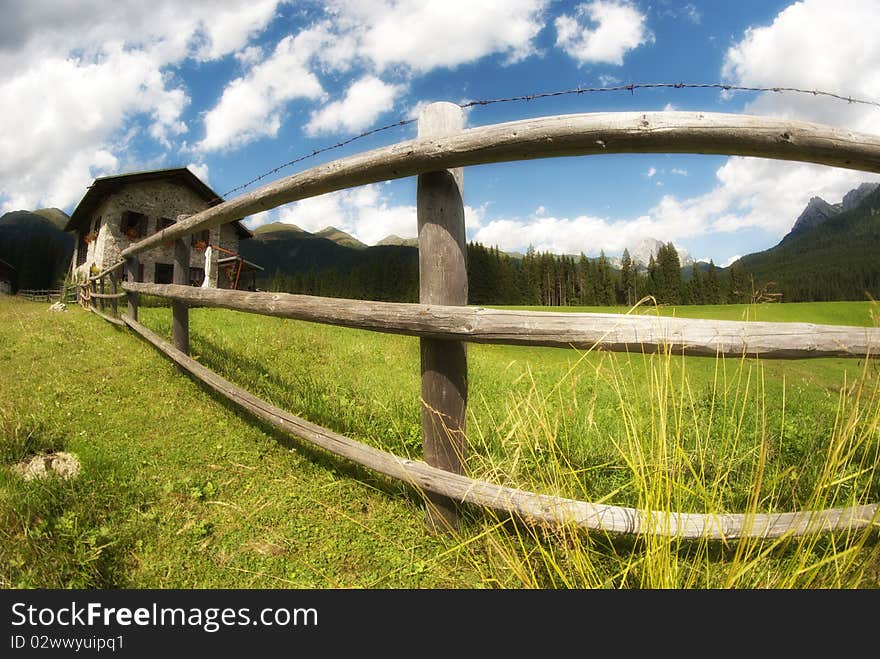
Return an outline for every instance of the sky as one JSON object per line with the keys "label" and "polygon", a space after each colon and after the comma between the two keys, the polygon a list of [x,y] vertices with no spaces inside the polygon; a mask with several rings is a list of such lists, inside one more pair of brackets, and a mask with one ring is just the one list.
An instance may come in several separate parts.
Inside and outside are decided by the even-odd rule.
{"label": "sky", "polygon": [[[576,89],[650,83],[723,84],[754,87],[794,87],[880,102],[880,0],[759,0],[675,2],[671,0],[335,0],[187,0],[0,0],[0,212],[56,207],[70,213],[96,177],[172,167],[188,167],[226,200],[325,162],[416,137],[416,122],[397,126],[434,101],[465,103]],[[862,181],[880,181],[879,175],[828,167],[755,158],[664,154],[620,154],[546,159],[468,167],[464,173],[467,238],[505,250],[615,256],[647,237],[673,243],[694,257],[724,266],[741,255],[773,247],[787,232],[813,195],[834,204]],[[815,122],[880,135],[880,107],[809,94],[664,88],[569,94],[466,108],[465,127],[571,113],[674,110],[754,114]],[[416,236],[416,183],[414,177],[355,188],[293,203],[244,219],[251,229],[272,221],[290,222],[312,232],[332,225],[371,245],[389,235]]]}

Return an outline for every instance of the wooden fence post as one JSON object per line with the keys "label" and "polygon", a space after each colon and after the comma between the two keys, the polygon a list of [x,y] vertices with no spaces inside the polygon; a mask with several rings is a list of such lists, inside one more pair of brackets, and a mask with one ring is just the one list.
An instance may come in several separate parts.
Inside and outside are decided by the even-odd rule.
{"label": "wooden fence post", "polygon": [[[463,169],[457,168],[418,175],[417,210],[419,250],[420,301],[424,304],[463,306],[467,304],[466,244],[463,196]],[[421,362],[422,428],[424,460],[429,464],[454,473],[464,473],[465,447],[465,422],[467,395],[467,368],[465,342],[422,338],[420,342]],[[459,132],[463,129],[463,112],[459,106],[446,102],[431,104],[423,109],[419,117],[418,138],[438,138]],[[428,493],[427,523],[431,530],[454,531],[459,526],[459,510],[454,500]]]}
{"label": "wooden fence post", "polygon": [[[102,314],[106,312],[106,299],[102,297],[99,300],[99,310]],[[100,294],[103,296],[105,293],[105,276],[102,275],[99,280],[100,284]]]}
{"label": "wooden fence post", "polygon": [[[118,280],[118,270],[114,270],[109,274],[110,278],[110,284],[111,294],[115,296],[118,291],[117,278]],[[114,318],[119,318],[118,307],[118,301],[116,297],[112,297],[111,302],[112,314]]]}
{"label": "wooden fence post", "polygon": [[[189,354],[189,304],[175,300],[172,303],[172,330],[174,346],[185,354]],[[189,285],[190,255],[190,241],[188,236],[175,241],[173,275],[173,283],[180,285]]]}
{"label": "wooden fence post", "polygon": [[[139,279],[139,262],[137,257],[129,257],[125,259],[126,278],[128,282],[137,282]],[[139,297],[137,292],[128,292],[127,299],[127,315],[133,320],[138,321],[138,303]]]}

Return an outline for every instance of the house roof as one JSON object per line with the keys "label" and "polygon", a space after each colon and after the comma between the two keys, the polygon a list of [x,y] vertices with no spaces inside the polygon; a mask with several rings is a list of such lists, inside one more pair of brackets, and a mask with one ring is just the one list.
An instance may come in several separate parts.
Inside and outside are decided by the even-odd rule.
{"label": "house roof", "polygon": [[[182,183],[190,188],[211,207],[223,202],[222,198],[186,167],[137,172],[96,178],[74,210],[65,226],[64,231],[73,231],[91,221],[92,212],[106,196],[125,186],[136,183],[159,180]],[[243,225],[240,220],[236,220],[233,224],[240,238],[249,238],[254,235]]]}

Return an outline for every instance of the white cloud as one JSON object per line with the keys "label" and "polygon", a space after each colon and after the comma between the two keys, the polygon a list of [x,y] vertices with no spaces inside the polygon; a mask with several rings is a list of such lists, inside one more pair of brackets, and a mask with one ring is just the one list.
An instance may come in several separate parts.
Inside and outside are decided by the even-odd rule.
{"label": "white cloud", "polygon": [[684,169],[678,168],[671,168],[670,173],[682,176],[688,176],[688,171]]}
{"label": "white cloud", "polygon": [[[726,268],[728,267],[743,256],[739,254],[731,256],[722,263],[719,267]],[[699,259],[705,262],[711,261],[709,259]]]}
{"label": "white cloud", "polygon": [[165,144],[169,136],[181,133],[185,128],[178,118],[188,98],[181,90],[167,88],[165,79],[159,74],[147,53],[136,50],[125,51],[119,44],[107,47],[104,58],[98,63],[62,58],[44,58],[21,74],[0,81],[0,97],[17,99],[15,103],[6,104],[0,126],[0,195],[6,197],[2,207],[7,210],[13,206],[29,208],[49,204],[64,208],[80,197],[94,176],[105,173],[118,163],[116,133],[132,115],[140,114],[148,120],[148,135]]}
{"label": "white cloud", "polygon": [[[748,86],[788,86],[875,98],[880,97],[880,43],[872,37],[880,30],[880,3],[876,0],[850,0],[844,12],[834,0],[804,0],[788,6],[767,26],[749,28],[741,41],[728,49],[723,69],[724,78],[734,84]],[[681,201],[668,196],[651,212],[662,222],[677,222],[689,218],[696,232],[727,232],[747,228],[761,228],[782,238],[812,196],[821,196],[832,204],[862,181],[878,181],[880,176],[838,168],[766,159],[731,157],[717,172],[718,185],[706,194]],[[880,114],[875,107],[853,105],[816,96],[767,92],[745,106],[745,113],[821,122],[867,132],[880,133]]]}
{"label": "white cloud", "polygon": [[622,81],[618,78],[614,76],[610,75],[599,75],[599,81],[600,85],[604,87],[608,87],[620,85]]}
{"label": "white cloud", "polygon": [[510,251],[522,251],[531,243],[537,250],[559,253],[596,255],[602,249],[609,255],[619,255],[625,246],[634,244],[644,237],[651,237],[678,243],[703,235],[722,234],[749,228],[760,228],[781,237],[787,233],[811,196],[821,196],[830,203],[840,202],[843,195],[863,180],[880,180],[880,176],[862,175],[854,182],[846,170],[799,163],[784,163],[763,159],[737,157],[729,159],[717,172],[718,185],[705,194],[681,200],[673,195],[665,195],[645,215],[634,218],[615,218],[590,216],[558,217],[548,215],[545,208],[524,218],[488,218],[474,236],[474,240]]}
{"label": "white cloud", "polygon": [[195,174],[200,180],[209,185],[209,166],[203,162],[197,163],[188,163],[187,168]]}
{"label": "white cloud", "polygon": [[652,178],[657,172],[656,168],[652,166],[646,171],[645,176],[648,178]]}
{"label": "white cloud", "polygon": [[[767,26],[749,28],[741,41],[727,51],[722,71],[723,77],[734,84],[747,86],[788,87],[825,91],[849,96],[873,99],[880,97],[880,42],[874,37],[880,30],[880,2],[876,0],[847,0],[844,10],[838,0],[803,0],[787,7]],[[767,92],[745,107],[747,112],[821,122],[865,132],[880,133],[880,114],[875,107],[853,104],[812,95]]]}
{"label": "white cloud", "polygon": [[557,32],[556,46],[560,48],[581,65],[603,63],[621,65],[627,52],[654,40],[646,25],[646,17],[637,7],[623,0],[594,0],[577,6],[573,15],[563,14],[557,17],[554,22]]}
{"label": "white cloud", "polygon": [[661,235],[670,240],[677,238],[648,216],[626,221],[615,221],[610,219],[584,215],[570,218],[534,214],[526,218],[518,219],[493,219],[488,221],[474,234],[473,239],[489,246],[496,246],[505,251],[523,251],[530,245],[540,252],[547,251],[560,254],[578,254],[582,252],[589,255],[596,255],[603,249],[607,255],[619,255],[627,245],[633,244],[643,237]]}
{"label": "white cloud", "polygon": [[265,28],[274,16],[279,0],[250,0],[246,3],[230,2],[227,7],[221,3],[213,9],[202,13],[199,19],[199,31],[205,40],[197,54],[200,59],[213,60],[240,49],[248,42],[251,37]]}
{"label": "white cloud", "polygon": [[376,77],[369,75],[354,82],[347,91],[343,99],[324,105],[321,109],[314,112],[305,128],[307,134],[312,135],[345,131],[350,133],[362,130],[370,126],[383,113],[393,108],[395,99],[403,92],[405,86],[386,83]]}
{"label": "white cloud", "polygon": [[327,4],[343,40],[333,44],[336,50],[323,58],[341,68],[347,66],[354,55],[366,60],[379,72],[395,66],[402,66],[414,71],[423,72],[442,67],[452,68],[494,53],[505,54],[509,61],[517,61],[534,53],[533,40],[543,26],[541,15],[548,0],[508,0],[504,2],[475,2],[468,0],[335,0]]}
{"label": "white cloud", "polygon": [[281,40],[270,57],[250,70],[247,75],[236,79],[227,85],[218,104],[205,115],[206,135],[196,148],[205,151],[214,151],[238,147],[262,137],[273,137],[280,127],[287,103],[297,98],[317,99],[325,95],[318,79],[309,69],[309,61],[320,46],[320,40],[313,31],[304,31],[294,37],[288,36]]}
{"label": "white cloud", "polygon": [[0,204],[3,210],[51,205],[67,208],[77,201],[95,176],[117,173],[117,168],[136,159],[127,149],[135,136],[142,135],[168,149],[174,139],[188,131],[181,115],[190,102],[188,93],[167,70],[187,58],[215,59],[242,48],[253,34],[266,27],[279,1],[271,0],[243,4],[234,0],[193,0],[184,4],[171,0],[118,0],[111,4],[98,0],[62,4],[53,0],[6,0],[0,26],[0,97],[16,101],[4,104],[0,133]]}
{"label": "white cloud", "polygon": [[354,236],[366,244],[373,244],[392,233],[403,237],[415,237],[417,233],[416,207],[407,205],[395,205],[383,194],[381,184],[372,184],[307,199],[280,207],[273,212],[253,216],[246,221],[250,229],[274,221],[294,224],[307,231],[316,232],[329,226],[333,226]]}
{"label": "white cloud", "polygon": [[245,67],[255,64],[262,60],[264,57],[264,50],[259,46],[249,46],[234,54],[235,58]]}

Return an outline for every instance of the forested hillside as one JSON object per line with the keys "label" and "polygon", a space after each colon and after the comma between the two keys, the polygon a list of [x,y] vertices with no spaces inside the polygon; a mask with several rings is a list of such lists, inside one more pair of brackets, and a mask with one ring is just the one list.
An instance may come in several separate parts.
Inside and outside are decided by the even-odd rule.
{"label": "forested hillside", "polygon": [[67,217],[63,212],[57,209],[42,209],[34,212],[24,211],[13,211],[0,216],[0,258],[15,268],[16,279],[13,283],[14,290],[25,289],[46,289],[60,287],[69,266],[74,244],[73,236],[64,232],[63,227]]}
{"label": "forested hillside", "polygon": [[[841,205],[833,207],[815,197],[795,224],[793,230],[773,248],[742,257],[735,265],[754,280],[757,287],[770,287],[782,294],[782,300],[795,302],[806,301],[855,300],[877,299],[880,294],[880,187],[870,186],[871,193],[848,203],[846,197]],[[865,185],[851,192],[866,191]]]}

